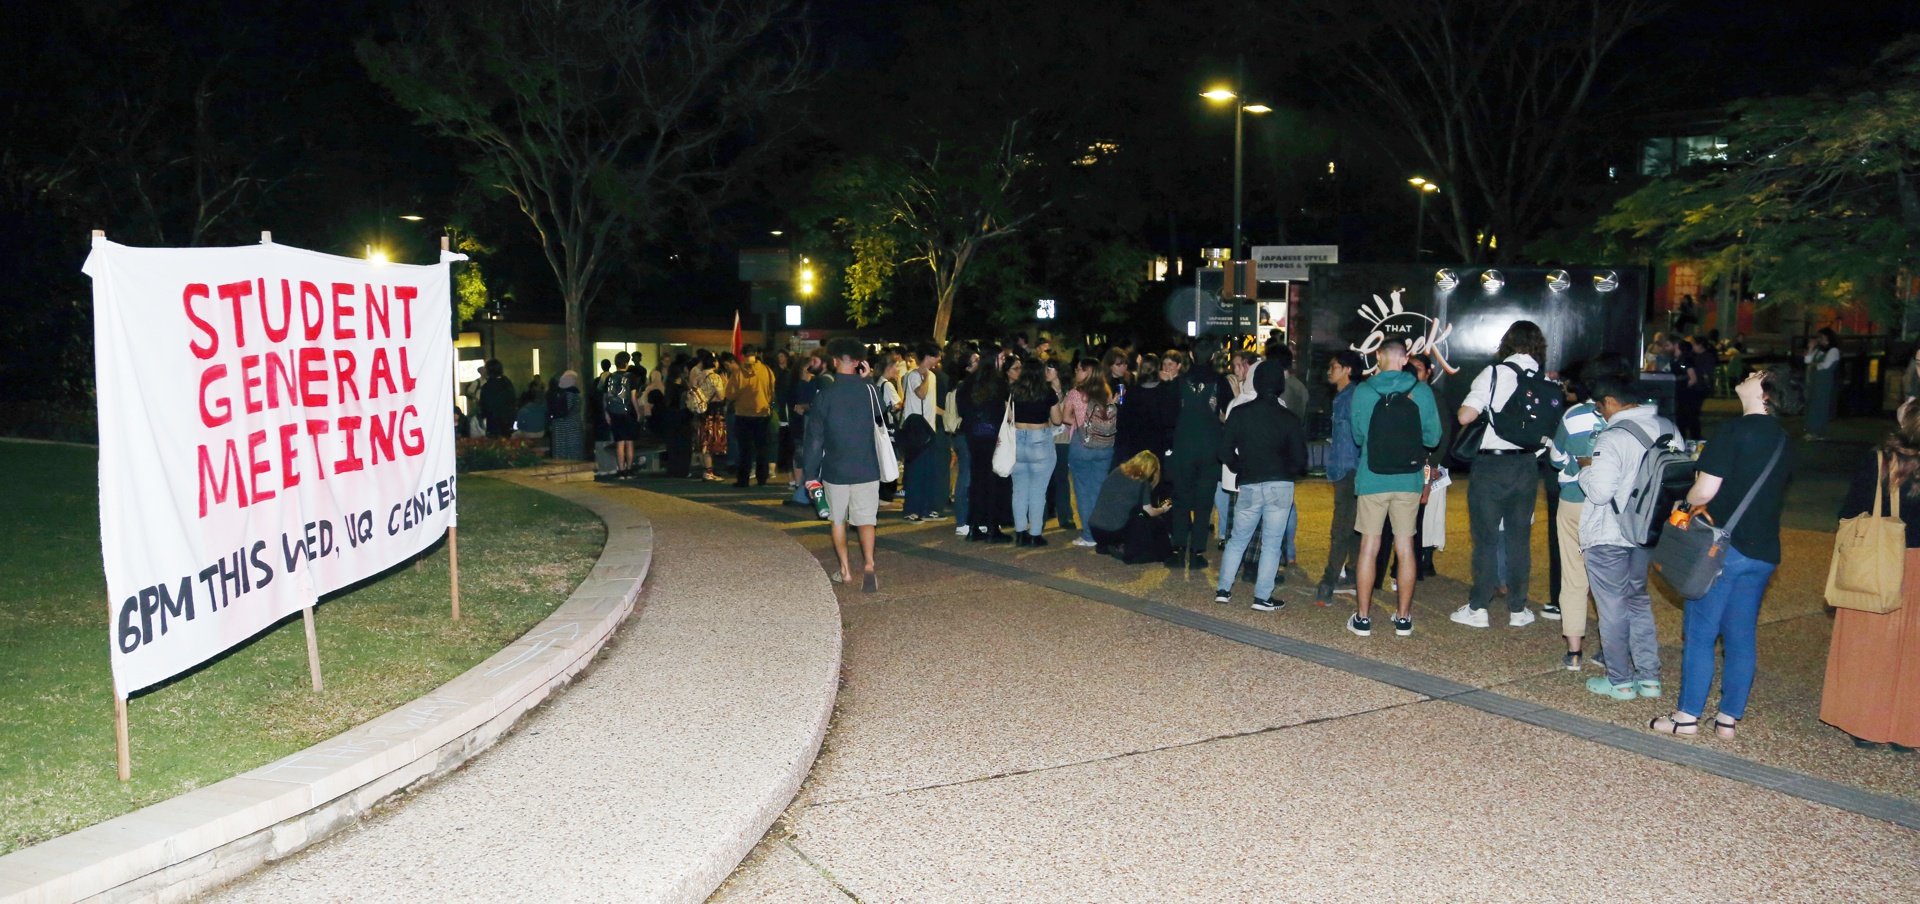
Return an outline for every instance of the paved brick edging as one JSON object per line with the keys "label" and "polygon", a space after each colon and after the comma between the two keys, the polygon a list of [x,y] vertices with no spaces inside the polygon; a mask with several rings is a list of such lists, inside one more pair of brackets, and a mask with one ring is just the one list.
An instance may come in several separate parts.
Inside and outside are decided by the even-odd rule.
{"label": "paved brick edging", "polygon": [[513,474],[495,474],[514,483],[543,490],[589,508],[607,524],[607,540],[594,570],[555,612],[516,641],[432,693],[313,747],[227,780],[0,858],[0,904],[66,904],[77,901],[180,901],[206,891],[307,846],[348,825],[383,798],[454,770],[503,736],[524,713],[543,702],[587,666],[632,609],[652,562],[653,527],[641,512],[593,489],[555,485]]}

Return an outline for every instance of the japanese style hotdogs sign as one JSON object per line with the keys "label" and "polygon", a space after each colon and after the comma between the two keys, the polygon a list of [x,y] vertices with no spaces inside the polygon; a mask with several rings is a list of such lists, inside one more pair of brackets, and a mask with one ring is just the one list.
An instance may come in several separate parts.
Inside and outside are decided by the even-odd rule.
{"label": "japanese style hotdogs sign", "polygon": [[331,591],[378,573],[436,541],[455,520],[449,260],[430,267],[376,263],[269,244],[226,248],[160,249],[126,247],[97,237],[83,270],[93,279],[99,431],[101,541],[111,608],[109,634],[115,683],[122,696],[165,679],[218,654]]}

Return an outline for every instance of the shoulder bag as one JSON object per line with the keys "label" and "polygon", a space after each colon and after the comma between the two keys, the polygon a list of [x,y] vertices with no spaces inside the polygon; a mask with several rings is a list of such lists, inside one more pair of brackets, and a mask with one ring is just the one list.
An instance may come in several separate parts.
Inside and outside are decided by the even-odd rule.
{"label": "shoulder bag", "polygon": [[1677,512],[1662,531],[1652,554],[1652,570],[1662,575],[1684,599],[1695,600],[1706,596],[1722,572],[1733,531],[1755,497],[1772,473],[1784,451],[1787,441],[1784,435],[1759,477],[1749,489],[1724,529],[1713,524],[1703,507],[1689,513]]}
{"label": "shoulder bag", "polygon": [[886,428],[881,405],[877,390],[868,386],[874,423],[874,441],[879,468],[879,479],[883,484],[899,480],[899,468],[891,437]]}
{"label": "shoulder bag", "polygon": [[1009,400],[1001,423],[999,427],[991,463],[993,472],[1000,477],[1010,477],[1016,461],[1017,432],[1013,420],[1013,403]]}
{"label": "shoulder bag", "polygon": [[1888,465],[1883,454],[1876,454],[1876,479],[1873,498],[1866,513],[1839,522],[1825,593],[1826,601],[1832,606],[1882,614],[1898,610],[1903,604],[1902,587],[1906,533],[1905,524],[1881,493]]}

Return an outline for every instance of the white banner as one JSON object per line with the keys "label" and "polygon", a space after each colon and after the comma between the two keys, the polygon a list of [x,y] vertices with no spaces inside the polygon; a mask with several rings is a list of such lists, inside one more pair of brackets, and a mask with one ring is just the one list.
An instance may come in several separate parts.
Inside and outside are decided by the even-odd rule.
{"label": "white banner", "polygon": [[454,521],[456,496],[449,261],[465,258],[448,254],[435,266],[382,264],[269,244],[226,248],[158,249],[126,247],[97,237],[83,269],[93,280],[99,434],[101,541],[111,608],[109,637],[115,683],[122,696],[163,680],[221,653],[329,592],[385,570],[439,539]]}
{"label": "white banner", "polygon": [[1257,278],[1262,281],[1308,280],[1308,266],[1312,264],[1338,264],[1338,245],[1312,245],[1308,246],[1255,246],[1251,249],[1258,268]]}

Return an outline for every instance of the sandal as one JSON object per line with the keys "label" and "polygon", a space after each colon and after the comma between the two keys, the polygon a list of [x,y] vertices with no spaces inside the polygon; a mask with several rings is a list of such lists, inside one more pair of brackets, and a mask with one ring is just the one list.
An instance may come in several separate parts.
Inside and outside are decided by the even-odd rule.
{"label": "sandal", "polygon": [[1734,739],[1739,720],[1722,714],[1717,714],[1713,721],[1713,725],[1717,736],[1721,739]]}
{"label": "sandal", "polygon": [[879,584],[877,580],[877,575],[872,571],[865,571],[863,575],[863,591],[868,593],[877,592],[879,589]]}
{"label": "sandal", "polygon": [[1699,720],[1695,718],[1684,720],[1677,718],[1680,714],[1676,712],[1669,716],[1660,716],[1650,721],[1648,727],[1655,732],[1677,735],[1693,735],[1698,732]]}
{"label": "sandal", "polygon": [[847,577],[844,572],[837,570],[829,574],[830,582],[837,584],[843,584],[847,582]]}

